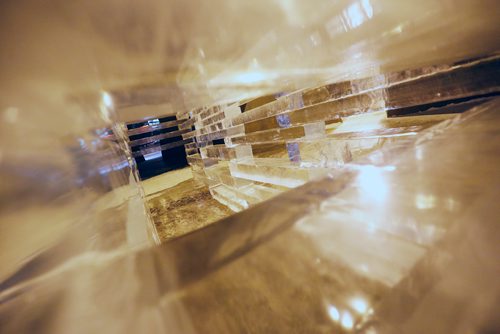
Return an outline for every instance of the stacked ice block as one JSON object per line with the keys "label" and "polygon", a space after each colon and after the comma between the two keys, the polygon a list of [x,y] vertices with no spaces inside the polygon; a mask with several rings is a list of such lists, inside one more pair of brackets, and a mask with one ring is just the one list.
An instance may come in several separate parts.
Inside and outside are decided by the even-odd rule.
{"label": "stacked ice block", "polygon": [[178,127],[190,132],[182,133],[183,141],[192,141],[184,146],[195,177],[205,182],[214,198],[234,210],[239,211],[291,188],[299,186],[311,180],[333,172],[389,144],[403,141],[465,109],[459,106],[482,102],[500,91],[500,69],[498,56],[493,56],[455,64],[431,66],[309,88],[282,95],[262,105],[251,100],[253,108],[248,109],[249,101],[196,109],[176,116],[187,120]]}

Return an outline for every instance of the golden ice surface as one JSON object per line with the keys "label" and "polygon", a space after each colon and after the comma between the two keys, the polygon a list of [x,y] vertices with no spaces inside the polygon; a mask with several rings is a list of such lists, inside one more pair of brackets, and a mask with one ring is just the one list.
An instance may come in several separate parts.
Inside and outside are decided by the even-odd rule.
{"label": "golden ice surface", "polygon": [[[497,1],[381,0],[300,1],[264,0],[237,2],[228,0],[104,1],[2,1],[0,16],[0,332],[11,333],[485,333],[499,332],[499,208],[499,45],[500,28]],[[153,185],[140,180],[125,130],[125,122],[164,114],[175,115],[187,154],[194,178],[170,189],[168,177]],[[241,212],[213,222],[230,210]]]}

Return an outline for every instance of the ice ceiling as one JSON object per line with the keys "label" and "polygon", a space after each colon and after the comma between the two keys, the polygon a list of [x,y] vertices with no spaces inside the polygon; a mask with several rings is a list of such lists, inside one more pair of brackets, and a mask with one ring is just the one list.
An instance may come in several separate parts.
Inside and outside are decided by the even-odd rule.
{"label": "ice ceiling", "polygon": [[176,108],[191,107],[238,100],[266,92],[288,91],[306,85],[421,65],[454,61],[496,51],[499,33],[494,1],[440,1],[426,0],[415,2],[384,0],[332,1],[261,0],[253,1],[114,1],[94,2],[83,1],[11,2],[2,4],[1,35],[2,44],[1,61],[4,93],[6,84],[15,90],[20,86],[38,91],[45,87],[44,94],[55,94],[54,98],[72,96],[84,96],[103,89],[126,93],[135,88],[145,89],[163,87],[169,93],[161,92],[166,100],[175,101]]}

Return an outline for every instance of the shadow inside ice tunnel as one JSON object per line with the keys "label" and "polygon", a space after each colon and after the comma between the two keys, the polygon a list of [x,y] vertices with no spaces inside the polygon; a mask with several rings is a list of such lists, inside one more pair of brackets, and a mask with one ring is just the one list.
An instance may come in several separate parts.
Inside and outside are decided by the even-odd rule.
{"label": "shadow inside ice tunnel", "polygon": [[[340,175],[310,182],[302,186],[283,193],[268,201],[260,203],[248,209],[222,219],[215,223],[184,235],[152,249],[146,250],[137,256],[150,257],[152,250],[159,281],[162,281],[162,276],[171,277],[171,268],[174,267],[178,277],[178,285],[174,288],[181,288],[195,281],[233,261],[292,226],[301,218],[317,210],[323,201],[340,192],[347,187],[356,175],[355,171],[345,171]],[[161,293],[166,293],[172,288],[163,284]],[[175,263],[170,263],[166,266],[162,265],[165,258]]]}

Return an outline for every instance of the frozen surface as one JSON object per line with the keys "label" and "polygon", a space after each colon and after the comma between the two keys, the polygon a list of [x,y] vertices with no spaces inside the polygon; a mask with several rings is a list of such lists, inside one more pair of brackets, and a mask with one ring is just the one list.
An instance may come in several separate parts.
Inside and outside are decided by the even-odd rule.
{"label": "frozen surface", "polygon": [[[182,134],[223,140],[229,127],[233,137],[270,135],[269,116],[291,111],[276,124],[303,127],[291,136],[292,144],[279,142],[271,159],[289,159],[286,169],[301,169],[292,163],[325,163],[315,152],[328,149],[328,145],[307,148],[309,135],[303,122],[315,122],[327,115],[323,143],[327,143],[332,129],[343,126],[318,101],[341,111],[353,103],[367,110],[381,108],[381,92],[372,91],[393,72],[388,83],[462,64],[499,51],[500,28],[496,1],[379,0],[339,1],[132,1],[27,1],[3,1],[0,6],[0,331],[10,333],[130,333],[339,332],[352,330],[357,324],[378,326],[380,331],[397,333],[498,332],[498,244],[498,101],[486,103],[440,125],[374,150],[363,163],[342,160],[342,169],[321,180],[310,183],[166,245],[152,247],[158,241],[144,203],[144,194],[119,121],[129,107],[174,112],[186,120],[193,109],[224,105],[229,108],[204,110],[200,121],[211,128],[204,133],[190,131]],[[212,171],[221,185],[217,195],[245,207],[234,194],[243,197],[247,204],[276,195],[281,185],[254,183],[242,178],[228,178],[228,168]],[[287,93],[276,102],[240,118],[231,103],[280,92]],[[408,86],[400,86],[408,108],[415,98]],[[337,102],[339,87],[359,96]],[[444,93],[426,84],[426,96],[432,100]],[[256,159],[266,152],[249,140]],[[371,142],[350,145],[371,149]],[[447,88],[457,98],[465,92]],[[302,184],[311,179],[299,173]],[[403,70],[425,68],[424,73]],[[295,92],[307,87],[304,96]],[[253,129],[243,127],[254,120]],[[113,128],[113,139],[106,129]]]}
{"label": "frozen surface", "polygon": [[252,332],[344,332],[374,329],[387,333],[494,332],[500,328],[495,315],[500,294],[498,255],[500,239],[496,225],[499,212],[497,202],[500,181],[497,168],[499,153],[500,100],[496,99],[472,109],[403,143],[387,147],[327,178],[309,183],[185,237],[147,250],[79,259],[48,275],[1,292],[0,317],[4,329],[8,332],[86,332],[98,331],[134,333],[138,331],[195,333]]}

